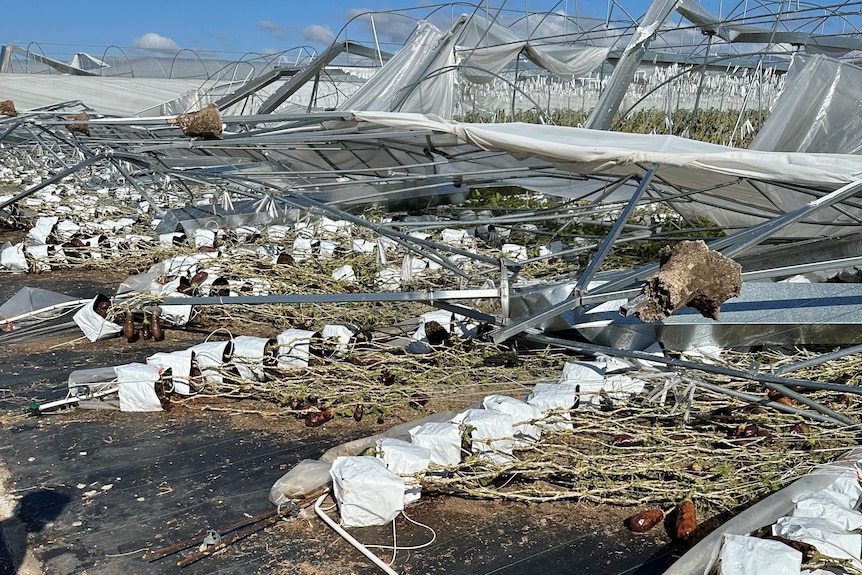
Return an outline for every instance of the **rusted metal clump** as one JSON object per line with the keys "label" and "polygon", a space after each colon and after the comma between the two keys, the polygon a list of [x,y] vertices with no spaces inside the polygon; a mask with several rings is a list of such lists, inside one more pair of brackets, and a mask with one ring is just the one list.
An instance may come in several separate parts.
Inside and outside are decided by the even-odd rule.
{"label": "rusted metal clump", "polygon": [[742,285],[741,266],[731,259],[715,251],[710,250],[702,240],[681,242],[672,247],[667,245],[662,249],[659,271],[646,282],[640,297],[647,301],[633,314],[644,322],[660,321],[671,315],[683,306],[690,306],[700,311],[703,316],[718,320],[721,303],[740,294]]}
{"label": "rusted metal clump", "polygon": [[222,121],[217,107],[213,102],[200,110],[182,114],[171,120],[168,120],[169,123],[176,123],[182,130],[185,136],[204,139],[222,139]]}
{"label": "rusted metal clump", "polygon": [[[70,132],[77,132],[89,136],[90,134],[89,123],[71,123],[67,125]],[[63,118],[67,121],[73,121],[86,122],[89,120],[89,116],[85,112],[81,112],[75,116]]]}
{"label": "rusted metal clump", "polygon": [[0,115],[11,117],[16,117],[18,114],[16,109],[12,100],[4,100],[0,102]]}

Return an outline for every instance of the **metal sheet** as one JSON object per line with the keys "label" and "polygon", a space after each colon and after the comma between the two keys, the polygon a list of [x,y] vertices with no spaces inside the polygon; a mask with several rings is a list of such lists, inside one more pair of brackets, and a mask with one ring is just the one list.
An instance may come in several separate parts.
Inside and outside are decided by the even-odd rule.
{"label": "metal sheet", "polygon": [[666,349],[678,351],[708,346],[743,347],[766,345],[833,345],[862,343],[862,284],[846,284],[755,283],[745,282],[740,296],[729,300],[721,306],[719,322],[703,317],[698,311],[686,307],[661,322],[645,323],[636,318],[620,316],[613,303],[602,307],[604,311],[567,314],[571,327],[591,342],[621,349],[644,349],[657,340]]}

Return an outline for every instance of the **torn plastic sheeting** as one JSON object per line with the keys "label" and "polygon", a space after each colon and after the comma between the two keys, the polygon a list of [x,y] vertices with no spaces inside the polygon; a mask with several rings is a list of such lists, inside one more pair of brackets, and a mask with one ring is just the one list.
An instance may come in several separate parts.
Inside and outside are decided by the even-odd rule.
{"label": "torn plastic sheeting", "polygon": [[433,321],[438,323],[451,334],[464,338],[474,337],[477,335],[478,325],[470,322],[467,317],[444,310],[436,310],[423,314],[420,318],[420,325],[412,337],[416,341],[427,341],[425,330],[425,325],[429,322]]}
{"label": "torn plastic sheeting", "polygon": [[331,481],[330,471],[333,463],[309,459],[304,459],[275,482],[270,490],[269,500],[279,508],[294,499],[303,499],[320,487],[327,484]]}
{"label": "torn plastic sheeting", "polygon": [[128,293],[160,293],[162,286],[157,281],[161,274],[153,272],[148,272],[131,275],[120,283],[116,292],[117,296]]}
{"label": "torn plastic sheeting", "polygon": [[98,314],[95,310],[98,307],[106,309],[110,304],[110,300],[102,294],[99,294],[88,303],[81,307],[79,311],[74,314],[73,319],[89,341],[93,342],[115,336],[123,331],[123,326],[117,324]]}
{"label": "torn plastic sheeting", "polygon": [[375,457],[355,456],[337,457],[329,471],[333,481],[333,492],[338,505],[342,527],[362,527],[387,524],[400,514],[404,506],[404,479],[388,470],[382,461]]}
{"label": "torn plastic sheeting", "polygon": [[415,420],[402,423],[390,428],[383,433],[361,438],[329,448],[320,458],[321,461],[332,462],[339,456],[352,455],[357,455],[365,452],[369,449],[375,447],[378,439],[385,437],[407,440],[412,438],[413,430],[428,423],[444,423],[450,427],[456,427],[449,422],[456,415],[449,411],[443,411]]}
{"label": "torn plastic sheeting", "polygon": [[90,369],[72,371],[68,376],[67,383],[70,395],[76,397],[86,397],[94,393],[105,390],[116,385],[117,381],[117,375],[116,368],[112,366],[110,367],[102,367]]}
{"label": "torn plastic sheeting", "polygon": [[[388,470],[401,476],[413,476],[424,473],[430,464],[431,451],[427,448],[394,438],[383,438],[377,441],[376,450],[377,457],[381,459]],[[404,477],[405,486],[404,497],[404,505],[421,499],[421,483],[414,477]]]}
{"label": "torn plastic sheeting", "polygon": [[860,551],[862,547],[862,534],[843,530],[840,525],[829,519],[825,518],[791,517],[782,517],[772,526],[772,534],[814,545],[818,550],[822,554],[841,559],[852,559],[854,565],[858,568],[862,568],[862,562],[860,562]]}
{"label": "torn plastic sheeting", "polygon": [[171,277],[190,273],[194,273],[201,262],[218,257],[217,253],[198,253],[189,255],[171,257],[151,266],[148,272],[157,274],[162,276]]}
{"label": "torn plastic sheeting", "polygon": [[219,231],[218,229],[199,228],[193,231],[193,239],[195,247],[199,249],[202,247],[214,247]]}
{"label": "torn plastic sheeting", "polygon": [[514,398],[501,395],[488,395],[483,400],[483,407],[488,410],[500,413],[505,413],[511,416],[514,425],[513,430],[513,436],[515,440],[515,447],[523,447],[541,439],[541,427],[532,422],[542,418],[542,412],[534,406]]}
{"label": "torn plastic sheeting", "polygon": [[164,246],[174,246],[177,242],[181,242],[185,240],[185,235],[181,232],[171,232],[167,233],[159,234],[158,237],[159,243]]}
{"label": "torn plastic sheeting", "polygon": [[57,223],[55,230],[60,239],[64,240],[69,240],[76,233],[80,232],[80,226],[68,219]]}
{"label": "torn plastic sheeting", "polygon": [[646,383],[640,379],[618,374],[617,375],[607,376],[601,380],[589,379],[580,384],[580,407],[584,408],[601,409],[603,396],[618,401],[625,401],[642,392]]}
{"label": "torn plastic sheeting", "polygon": [[453,245],[472,245],[472,241],[465,230],[448,228],[441,230],[441,241],[446,244]]}
{"label": "torn plastic sheeting", "polygon": [[288,329],[281,333],[277,337],[277,342],[279,346],[279,352],[277,357],[278,367],[282,369],[286,369],[292,367],[307,367],[311,356],[310,351],[310,339],[315,336],[315,332],[306,330],[294,329]]}
{"label": "torn plastic sheeting", "polygon": [[503,244],[501,250],[504,256],[505,257],[517,261],[523,261],[528,258],[526,246],[518,244]]}
{"label": "torn plastic sheeting", "polygon": [[157,366],[137,363],[132,363],[115,367],[117,378],[118,392],[121,411],[140,412],[162,411],[163,409],[160,401],[155,392],[155,385],[161,376]]}
{"label": "torn plastic sheeting", "polygon": [[383,268],[377,274],[377,284],[379,289],[387,291],[399,291],[401,288],[401,270],[394,268]]}
{"label": "torn plastic sheeting", "polygon": [[[69,302],[77,301],[75,298],[59,293],[39,288],[24,287],[0,306],[0,330],[8,331],[18,329],[57,317],[67,312],[69,308],[47,309]],[[9,319],[39,311],[38,317],[23,318],[10,323]]]}
{"label": "torn plastic sheeting", "polygon": [[317,251],[318,255],[322,258],[329,258],[334,257],[335,253],[339,246],[339,244],[332,240],[322,239],[318,241]]}
{"label": "torn plastic sheeting", "polygon": [[170,370],[173,389],[176,393],[187,396],[193,394],[190,382],[191,370],[196,356],[191,348],[189,349],[170,352],[158,352],[150,356],[146,360],[147,364],[159,368],[163,371]]}
{"label": "torn plastic sheeting", "polygon": [[295,261],[300,262],[311,258],[313,254],[313,239],[299,236],[294,239],[293,246],[293,256]]}
{"label": "torn plastic sheeting", "polygon": [[848,509],[857,509],[862,502],[862,485],[859,483],[858,470],[854,468],[840,468],[835,479],[821,491],[828,492],[831,498],[844,507]]}
{"label": "torn plastic sheeting", "polygon": [[831,494],[828,490],[800,498],[796,503],[791,517],[824,517],[833,521],[846,531],[853,531],[862,528],[862,513],[850,508],[842,506]]}
{"label": "torn plastic sheeting", "polygon": [[564,383],[551,384],[545,383],[537,383],[527,399],[527,403],[539,409],[543,413],[544,419],[536,423],[540,426],[550,430],[564,431],[573,429],[569,410],[574,407],[578,399],[578,391],[575,385]]}
{"label": "torn plastic sheeting", "polygon": [[249,291],[253,296],[265,296],[270,294],[271,284],[268,280],[260,278],[251,277],[238,280],[228,280],[228,284],[230,288],[230,295],[234,297],[242,295],[248,295]]}
{"label": "torn plastic sheeting", "polygon": [[430,461],[438,465],[445,466],[457,465],[461,460],[461,437],[458,424],[450,422],[429,422],[409,429],[410,442],[415,445],[422,446],[430,450]]}
{"label": "torn plastic sheeting", "polygon": [[377,243],[375,242],[363,239],[352,239],[351,242],[351,251],[358,253],[369,254],[373,253],[376,247],[377,247]]}
{"label": "torn plastic sheeting", "polygon": [[406,253],[402,261],[401,270],[401,281],[407,283],[413,281],[415,275],[417,276],[427,269],[428,265],[426,260],[419,258],[414,258],[410,253]]}
{"label": "torn plastic sheeting", "polygon": [[802,553],[779,541],[769,540],[755,537],[725,534],[719,558],[718,575],[746,575],[750,574],[765,575],[797,575],[801,572],[802,558]]}

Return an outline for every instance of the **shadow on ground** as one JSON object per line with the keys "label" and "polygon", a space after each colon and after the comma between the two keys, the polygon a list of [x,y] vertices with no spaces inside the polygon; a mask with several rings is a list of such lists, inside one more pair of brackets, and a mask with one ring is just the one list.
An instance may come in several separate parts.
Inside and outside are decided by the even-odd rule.
{"label": "shadow on ground", "polygon": [[21,498],[12,516],[0,522],[0,575],[16,575],[24,560],[28,543],[28,535],[32,533],[40,533],[60,515],[65,507],[72,500],[70,494],[64,489],[53,490],[47,489],[40,489],[28,493]]}

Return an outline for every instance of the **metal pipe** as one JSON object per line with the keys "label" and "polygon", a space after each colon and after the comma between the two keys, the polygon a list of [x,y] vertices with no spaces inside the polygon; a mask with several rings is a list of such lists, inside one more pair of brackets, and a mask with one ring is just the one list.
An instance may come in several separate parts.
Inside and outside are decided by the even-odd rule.
{"label": "metal pipe", "polygon": [[153,298],[151,303],[158,303],[164,305],[255,305],[278,304],[325,303],[395,302],[402,301],[424,301],[432,304],[436,301],[500,298],[500,289],[478,289],[476,290],[447,290],[408,292],[358,293],[326,294],[289,294],[262,296],[246,296],[170,297],[162,299]]}
{"label": "metal pipe", "polygon": [[738,391],[729,389],[693,378],[682,376],[681,380],[709,390],[714,392],[719,393],[755,404],[771,408],[788,413],[799,415],[816,421],[841,425],[841,422],[835,420],[825,415],[810,412],[780,403]]}
{"label": "metal pipe", "polygon": [[622,231],[624,226],[637,207],[639,201],[649,184],[656,171],[655,166],[646,173],[624,209],[607,235],[596,253],[582,274],[577,283],[574,291],[578,293],[585,291],[586,287],[592,279],[598,269],[604,261],[613,244],[619,236]]}
{"label": "metal pipe", "polygon": [[772,373],[778,375],[795,371],[805,368],[817,365],[836,359],[862,352],[862,344],[861,344],[828,353],[822,354],[816,357],[786,365],[772,370]]}

